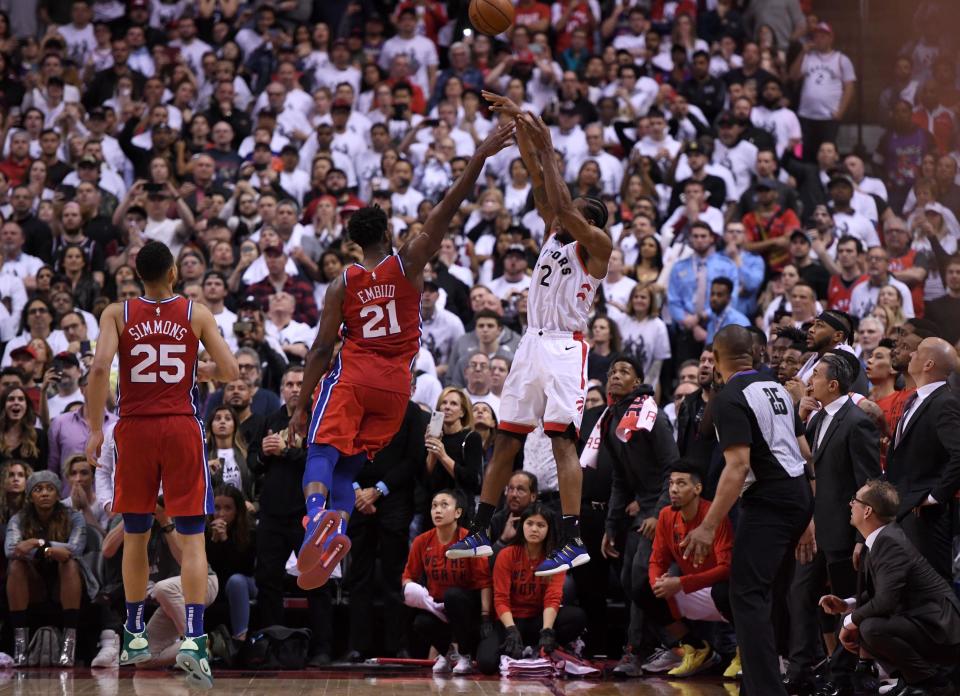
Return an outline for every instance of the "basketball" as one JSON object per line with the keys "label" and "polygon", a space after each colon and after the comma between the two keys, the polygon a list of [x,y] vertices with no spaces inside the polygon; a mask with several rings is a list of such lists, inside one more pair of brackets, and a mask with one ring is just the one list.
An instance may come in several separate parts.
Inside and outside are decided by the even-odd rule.
{"label": "basketball", "polygon": [[469,17],[473,25],[478,31],[491,36],[495,36],[505,31],[512,25],[514,18],[514,8],[511,0],[471,0],[469,7]]}

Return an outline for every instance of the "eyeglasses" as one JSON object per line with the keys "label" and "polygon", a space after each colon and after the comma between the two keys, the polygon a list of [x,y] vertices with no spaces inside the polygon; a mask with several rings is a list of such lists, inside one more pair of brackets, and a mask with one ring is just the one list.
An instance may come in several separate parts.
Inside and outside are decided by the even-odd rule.
{"label": "eyeglasses", "polygon": [[43,307],[36,307],[38,308],[33,308],[28,311],[28,315],[40,315],[49,313],[47,309]]}
{"label": "eyeglasses", "polygon": [[479,363],[470,362],[472,363],[468,363],[468,368],[479,371],[484,371],[488,370],[490,365]]}
{"label": "eyeglasses", "polygon": [[507,494],[514,493],[524,494],[525,493],[529,493],[529,489],[521,487],[508,486],[505,490]]}
{"label": "eyeglasses", "polygon": [[238,364],[238,366],[239,370],[243,371],[248,370],[255,370],[257,369],[257,365],[253,364]]}
{"label": "eyeglasses", "polygon": [[854,503],[858,503],[863,506],[866,507],[872,507],[871,505],[854,496],[855,497],[852,497],[849,504],[852,506]]}

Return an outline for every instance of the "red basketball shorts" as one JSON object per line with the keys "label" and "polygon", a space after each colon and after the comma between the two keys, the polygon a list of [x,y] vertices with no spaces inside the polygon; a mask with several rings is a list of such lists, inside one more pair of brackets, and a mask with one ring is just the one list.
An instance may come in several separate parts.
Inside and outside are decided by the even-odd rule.
{"label": "red basketball shorts", "polygon": [[166,513],[171,516],[191,516],[213,514],[213,495],[201,421],[196,416],[165,416],[121,417],[115,428],[116,466],[114,476],[114,490],[113,511],[119,513],[154,513],[161,485]]}
{"label": "red basketball shorts", "polygon": [[355,384],[344,384],[328,377],[322,381],[320,391],[312,414],[308,438],[309,443],[330,445],[346,456],[364,452],[371,459],[391,441],[402,424],[409,399],[409,395]]}

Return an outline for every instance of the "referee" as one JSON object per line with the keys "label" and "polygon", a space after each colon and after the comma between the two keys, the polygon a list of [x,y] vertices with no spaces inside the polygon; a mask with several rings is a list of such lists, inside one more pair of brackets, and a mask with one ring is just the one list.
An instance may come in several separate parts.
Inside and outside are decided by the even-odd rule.
{"label": "referee", "polygon": [[714,421],[725,463],[712,506],[702,524],[687,535],[681,544],[686,559],[692,556],[695,565],[702,563],[712,549],[715,532],[740,495],[741,504],[733,548],[730,582],[731,603],[743,668],[742,696],[787,695],[781,679],[771,616],[773,586],[778,577],[788,580],[796,546],[810,543],[808,526],[812,513],[812,494],[805,476],[805,461],[800,440],[804,432],[788,392],[776,382],[767,380],[752,369],[751,332],[740,326],[727,326],[717,333],[713,346],[716,368],[725,386],[713,399]]}

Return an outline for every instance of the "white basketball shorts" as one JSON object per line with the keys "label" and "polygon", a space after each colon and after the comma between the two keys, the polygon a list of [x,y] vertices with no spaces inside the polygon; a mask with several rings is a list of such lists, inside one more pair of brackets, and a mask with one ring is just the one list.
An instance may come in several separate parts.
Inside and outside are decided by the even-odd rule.
{"label": "white basketball shorts", "polygon": [[530,433],[542,419],[545,432],[562,433],[572,424],[578,431],[582,418],[587,380],[587,365],[588,345],[580,333],[528,329],[522,338],[502,391],[499,429],[520,434]]}

